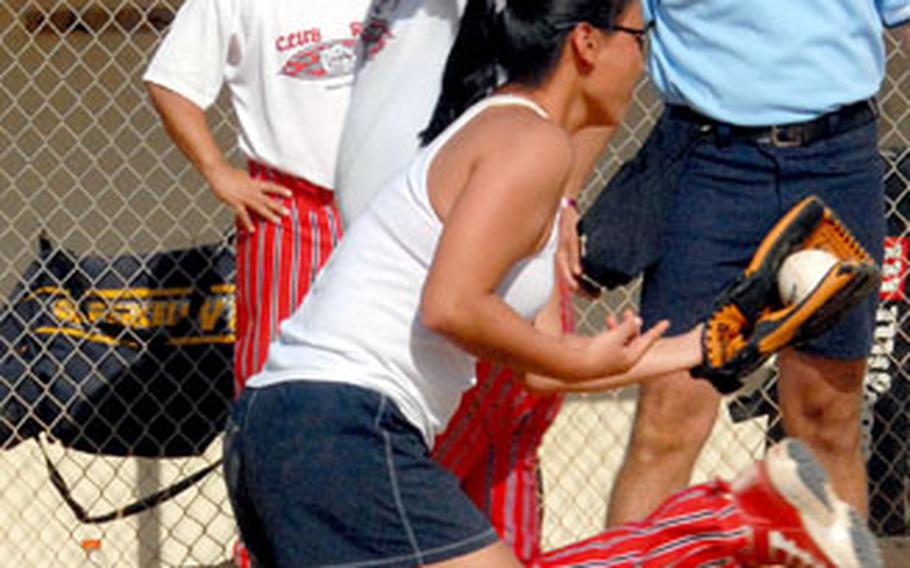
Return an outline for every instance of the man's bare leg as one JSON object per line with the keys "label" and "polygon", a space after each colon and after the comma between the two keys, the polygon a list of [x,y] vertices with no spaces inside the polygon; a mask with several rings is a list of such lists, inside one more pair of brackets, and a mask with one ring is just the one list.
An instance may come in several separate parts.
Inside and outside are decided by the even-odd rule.
{"label": "man's bare leg", "polygon": [[865,360],[834,360],[811,355],[788,349],[777,358],[780,372],[779,395],[783,424],[788,435],[802,439],[815,454],[826,470],[838,496],[864,515],[868,511],[867,473],[863,458],[860,423],[862,408]]}
{"label": "man's bare leg", "polygon": [[608,527],[643,520],[664,500],[689,484],[695,462],[714,425],[720,397],[706,381],[696,381],[683,372],[647,382],[641,389],[633,428],[625,457],[612,490],[607,517]]}

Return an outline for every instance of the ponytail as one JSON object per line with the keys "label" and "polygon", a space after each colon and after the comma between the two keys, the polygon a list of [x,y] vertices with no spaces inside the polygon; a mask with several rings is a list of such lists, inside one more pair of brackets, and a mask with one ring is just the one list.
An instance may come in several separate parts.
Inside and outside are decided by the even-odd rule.
{"label": "ponytail", "polygon": [[475,103],[488,95],[496,88],[498,80],[498,71],[495,40],[496,31],[495,27],[496,15],[495,0],[468,0],[455,41],[447,59],[443,76],[441,93],[429,123],[419,136],[423,145],[427,145],[465,110]]}
{"label": "ponytail", "polygon": [[558,63],[566,37],[579,22],[587,22],[599,29],[609,31],[615,24],[616,18],[631,4],[631,0],[468,0],[454,44],[449,54],[443,75],[441,92],[428,126],[419,135],[424,146],[430,142],[473,104],[492,93],[505,80],[532,87],[540,85]]}

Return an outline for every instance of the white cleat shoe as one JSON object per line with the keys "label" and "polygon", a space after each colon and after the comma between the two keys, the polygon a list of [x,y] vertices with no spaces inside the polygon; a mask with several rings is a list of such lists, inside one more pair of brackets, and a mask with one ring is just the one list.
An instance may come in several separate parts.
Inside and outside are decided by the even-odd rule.
{"label": "white cleat shoe", "polygon": [[862,519],[845,503],[835,496],[827,476],[809,449],[800,440],[788,439],[770,449],[766,458],[738,476],[731,484],[732,494],[753,530],[753,545],[741,561],[750,566],[765,565],[779,565],[806,568],[883,568],[875,537]]}

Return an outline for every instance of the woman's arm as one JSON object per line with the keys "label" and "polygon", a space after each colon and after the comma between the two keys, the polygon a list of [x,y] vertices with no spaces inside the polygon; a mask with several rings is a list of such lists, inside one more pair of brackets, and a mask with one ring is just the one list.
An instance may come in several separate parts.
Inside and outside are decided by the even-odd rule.
{"label": "woman's arm", "polygon": [[[534,373],[517,374],[516,379],[520,381],[527,390],[539,393],[568,392],[599,392],[623,387],[672,372],[689,369],[701,363],[702,358],[701,341],[701,324],[683,335],[658,339],[654,344],[633,367],[624,372],[582,381],[567,381]],[[558,338],[570,335],[563,329],[561,297],[558,290],[554,290],[549,302],[538,314],[534,321],[535,327],[544,334]],[[607,328],[615,328],[618,324],[612,315],[607,318]],[[626,312],[625,318],[633,317],[630,312]],[[662,322],[661,327],[669,325]]]}
{"label": "woman's arm", "polygon": [[526,373],[523,379],[524,387],[531,391],[544,393],[555,392],[599,392],[623,387],[678,371],[686,371],[702,362],[701,339],[701,327],[699,326],[682,335],[658,339],[633,367],[624,372],[583,381],[569,382],[537,374]]}
{"label": "woman's arm", "polygon": [[[431,201],[445,224],[423,292],[421,314],[423,324],[475,355],[499,360],[511,366],[568,381],[585,380],[621,372],[631,368],[664,330],[658,327],[640,335],[640,321],[632,317],[592,338],[568,335],[558,339],[540,332],[502,301],[495,292],[508,270],[540,247],[551,230],[573,156],[567,136],[552,125],[528,113],[498,113],[498,118],[484,117],[460,131],[463,137],[448,144],[436,157],[428,175]],[[449,157],[468,146],[480,157],[473,161],[467,183],[446,193],[446,180],[457,175],[458,168],[446,169]]]}

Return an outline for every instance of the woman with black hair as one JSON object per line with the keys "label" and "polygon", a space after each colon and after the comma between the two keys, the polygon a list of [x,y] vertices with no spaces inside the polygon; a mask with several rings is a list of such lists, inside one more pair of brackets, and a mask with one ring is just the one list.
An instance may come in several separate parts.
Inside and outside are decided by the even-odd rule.
{"label": "woman with black hair", "polygon": [[[472,0],[447,67],[442,96],[424,138],[427,144],[406,171],[385,189],[352,226],[302,306],[283,326],[263,371],[252,378],[233,411],[225,440],[225,468],[232,504],[245,542],[261,566],[518,566],[517,560],[458,486],[457,480],[428,456],[435,436],[444,428],[474,376],[473,356],[485,356],[527,371],[523,379],[529,387],[547,390],[620,387],[672,369],[686,369],[701,362],[700,330],[659,342],[667,321],[642,333],[640,319],[629,313],[592,338],[539,330],[530,321],[550,297],[554,277],[555,219],[573,157],[569,134],[589,125],[617,124],[642,69],[640,12],[631,0],[521,0],[498,5]],[[858,529],[851,535],[846,510],[826,493],[816,465],[797,443],[787,442],[738,482],[735,491],[720,482],[695,488],[667,503],[648,523],[614,531],[539,558],[535,563],[548,566],[619,564],[659,566],[731,565],[786,559],[785,553],[835,566],[821,547],[837,546],[838,558],[857,557],[868,537]]]}

